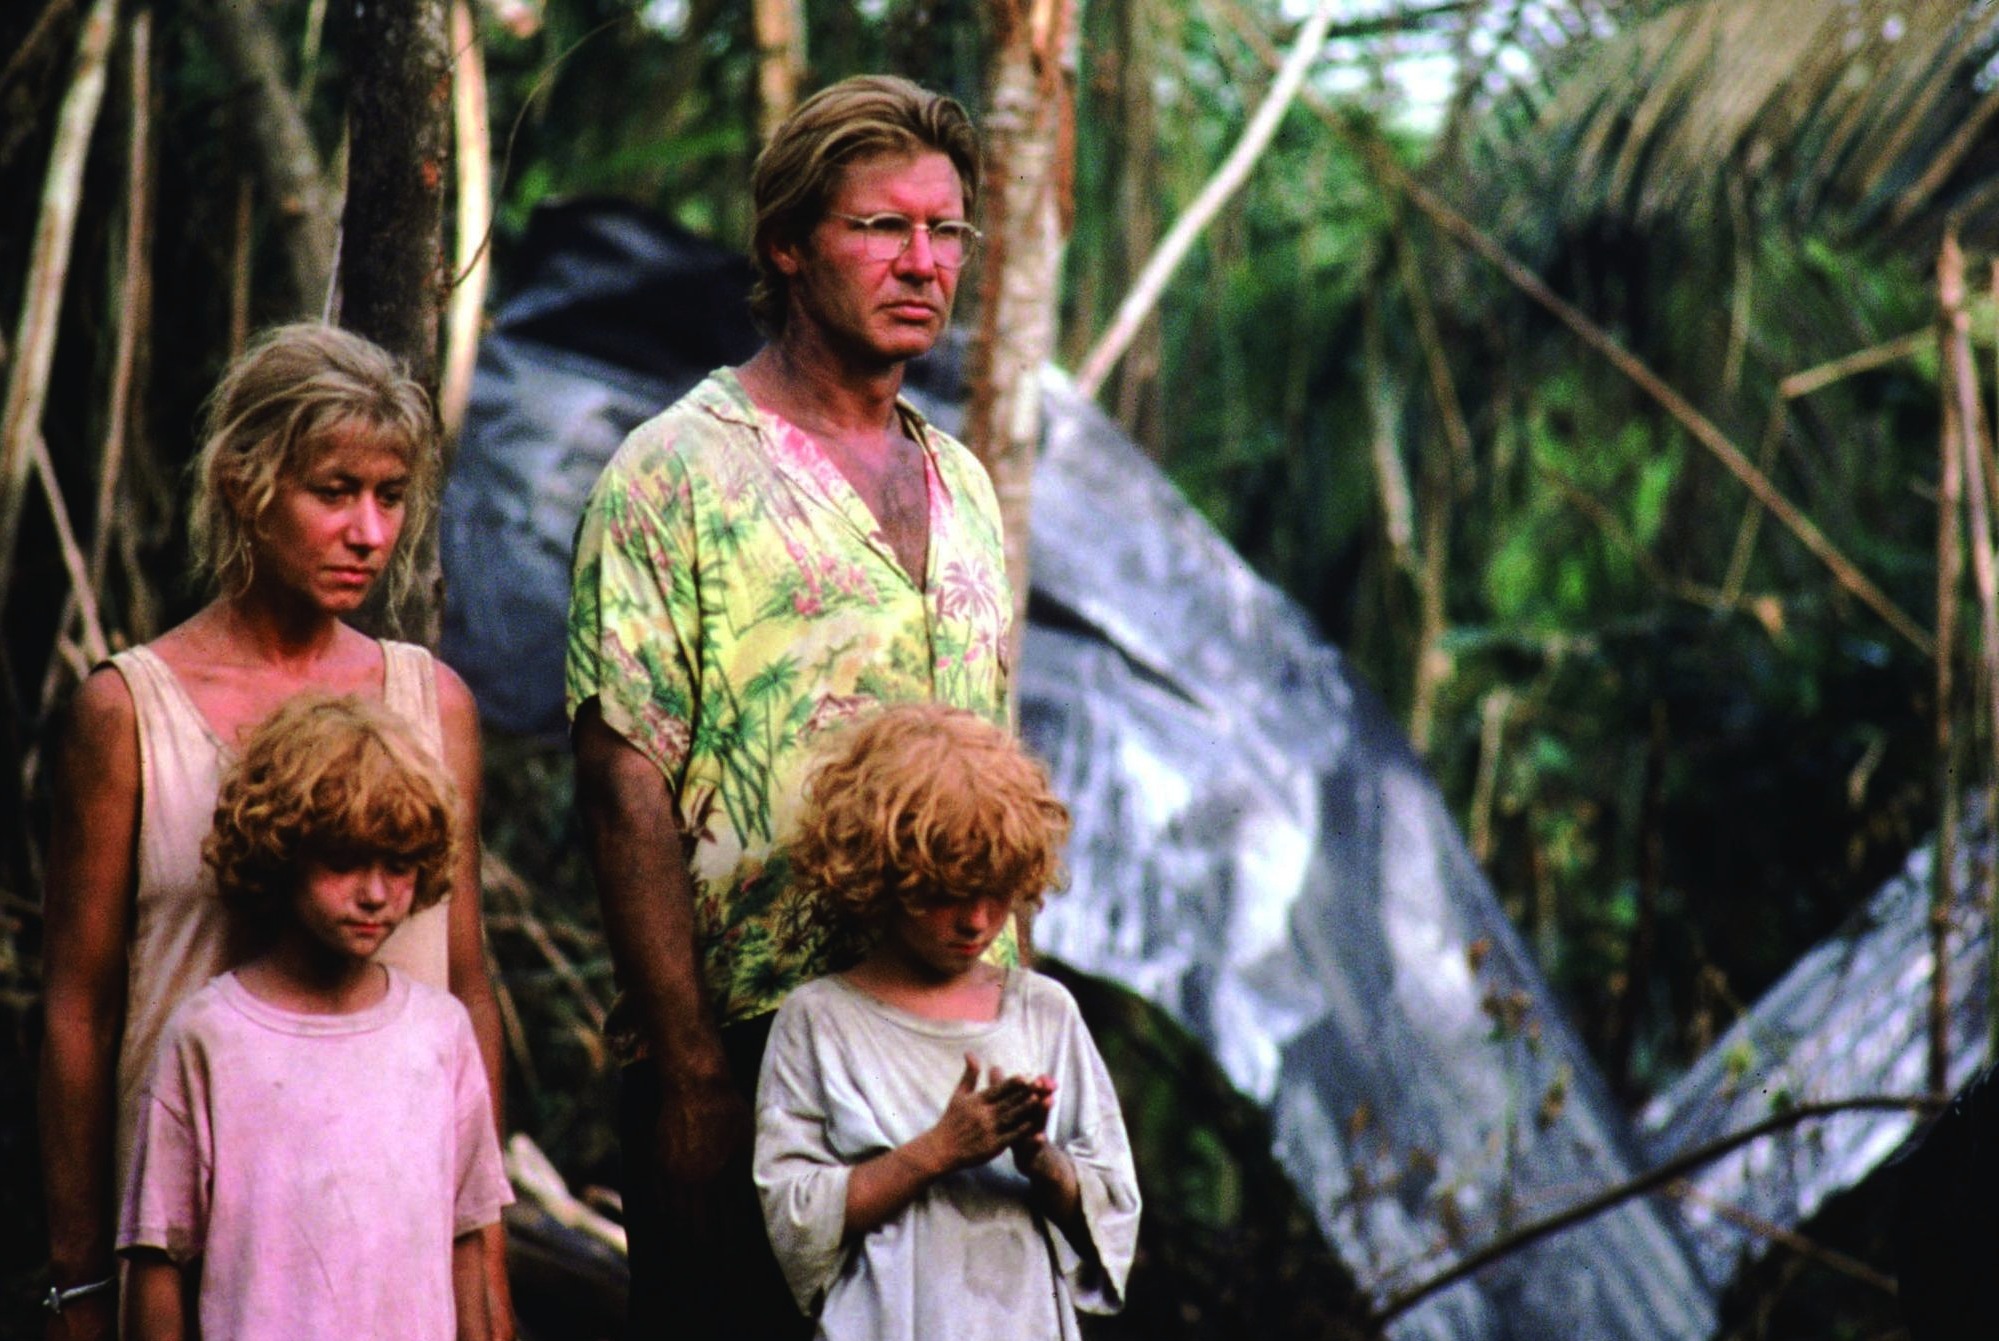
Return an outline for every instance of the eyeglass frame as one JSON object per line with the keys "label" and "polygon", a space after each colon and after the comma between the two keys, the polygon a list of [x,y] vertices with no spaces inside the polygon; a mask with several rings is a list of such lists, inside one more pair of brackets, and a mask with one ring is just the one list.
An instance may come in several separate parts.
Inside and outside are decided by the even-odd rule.
{"label": "eyeglass frame", "polygon": [[[870,250],[870,258],[877,261],[894,261],[906,254],[919,230],[930,235],[933,262],[944,269],[958,269],[971,260],[983,238],[983,232],[966,220],[940,220],[935,223],[922,222],[895,211],[885,211],[867,216],[857,216],[829,210],[826,217],[836,218],[855,226],[862,232],[864,243]],[[874,238],[878,235],[873,226],[887,219],[900,219],[909,226],[900,246],[888,256],[873,256]],[[940,227],[961,230],[964,239],[962,254],[956,262],[947,263],[937,258],[935,230]]]}

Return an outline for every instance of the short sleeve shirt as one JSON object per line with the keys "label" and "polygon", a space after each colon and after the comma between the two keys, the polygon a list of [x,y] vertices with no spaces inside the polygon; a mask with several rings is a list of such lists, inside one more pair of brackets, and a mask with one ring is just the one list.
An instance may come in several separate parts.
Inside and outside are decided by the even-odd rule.
{"label": "short sleeve shirt", "polygon": [[592,489],[579,527],[568,629],[567,704],[570,713],[595,696],[606,723],[661,769],[675,800],[694,888],[695,934],[705,983],[721,1021],[746,1019],[772,1010],[794,986],[824,970],[825,936],[789,875],[788,848],[818,735],[881,704],[939,701],[1005,724],[1011,606],[996,499],[984,469],[968,450],[899,401],[905,427],[923,450],[929,515],[928,569],[920,585],[905,571],[869,509],[808,434],[753,403],[732,371],[720,370],[626,439]]}
{"label": "short sleeve shirt", "polygon": [[505,1179],[483,1067],[469,1019],[457,999],[392,971],[382,1001],[350,1014],[303,1014],[259,999],[232,973],[217,977],[186,1000],[170,1023],[141,1103],[118,1237],[120,1249],[157,1248],[180,1266],[200,1260],[199,1332],[212,1341],[454,1341],[453,1241],[496,1221],[512,1196]]}

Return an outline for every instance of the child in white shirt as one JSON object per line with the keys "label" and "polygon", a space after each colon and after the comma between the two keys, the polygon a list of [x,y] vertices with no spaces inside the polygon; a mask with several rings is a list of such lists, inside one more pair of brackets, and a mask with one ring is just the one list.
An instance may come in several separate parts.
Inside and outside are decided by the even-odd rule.
{"label": "child in white shirt", "polygon": [[1116,1311],[1135,1248],[1140,1202],[1126,1134],[1107,1071],[1067,991],[1047,977],[985,959],[1011,914],[1030,910],[1057,879],[1069,819],[1041,770],[1007,735],[969,713],[929,704],[895,707],[841,737],[813,777],[792,863],[839,930],[859,939],[863,956],[852,969],[799,987],[777,1012],[759,1084],[755,1174],[773,1247],[802,1310],[817,1317],[819,1337],[889,1341],[1077,1338],[1076,1310]]}

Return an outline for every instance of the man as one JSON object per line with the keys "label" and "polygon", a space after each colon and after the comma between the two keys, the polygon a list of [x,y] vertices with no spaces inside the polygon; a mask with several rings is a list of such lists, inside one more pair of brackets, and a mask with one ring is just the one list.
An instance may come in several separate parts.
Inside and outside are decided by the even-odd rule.
{"label": "man", "polygon": [[632,1254],[631,1336],[806,1336],[768,1247],[749,1175],[750,1102],[771,1014],[792,987],[825,969],[823,937],[790,879],[787,846],[817,734],[880,703],[932,699],[1004,720],[1010,611],[997,506],[981,466],[898,397],[906,364],[938,341],[978,234],[969,222],[979,177],[977,138],[961,106],[900,79],[863,76],[812,97],[774,134],[753,170],[755,315],[769,342],[741,368],[720,370],[626,440],[593,490],[579,531],[569,635],[568,689],[581,804],[614,961],[624,990],[615,1032],[628,1057],[620,1106]]}

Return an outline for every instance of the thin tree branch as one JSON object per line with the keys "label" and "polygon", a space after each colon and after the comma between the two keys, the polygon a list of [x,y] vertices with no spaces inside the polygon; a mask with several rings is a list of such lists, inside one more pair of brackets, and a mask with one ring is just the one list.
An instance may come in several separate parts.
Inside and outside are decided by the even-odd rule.
{"label": "thin tree branch", "polygon": [[1461,494],[1469,492],[1475,481],[1473,446],[1457,389],[1449,365],[1430,293],[1405,230],[1398,226],[1395,239],[1400,274],[1411,305],[1414,324],[1451,455],[1457,488]]}
{"label": "thin tree branch", "polygon": [[1818,1262],[1832,1270],[1890,1296],[1898,1295],[1897,1281],[1855,1258],[1772,1222],[1728,1201],[1706,1195],[1690,1183],[1680,1180],[1670,1184],[1666,1191],[1676,1198],[1697,1203],[1748,1232]]}
{"label": "thin tree branch", "polygon": [[1883,367],[1926,351],[1935,344],[1938,335],[1933,326],[1916,331],[1787,376],[1778,383],[1778,396],[1786,401],[1812,394],[1849,376]]}
{"label": "thin tree branch", "polygon": [[1798,1106],[1680,1154],[1635,1177],[1615,1185],[1564,1210],[1505,1234],[1436,1275],[1388,1298],[1375,1317],[1384,1325],[1429,1297],[1477,1273],[1485,1267],[1532,1244],[1680,1179],[1690,1172],[1759,1139],[1802,1123],[1850,1112],[1875,1111],[1929,1112],[1942,1105],[1927,1096],[1863,1096],[1842,1100]]}
{"label": "thin tree branch", "polygon": [[83,631],[83,648],[93,663],[103,660],[109,653],[94,594],[90,587],[87,561],[78,543],[45,441],[38,432],[32,445],[33,464],[56,530],[59,552],[79,607]]}
{"label": "thin tree branch", "polygon": [[198,10],[224,62],[247,87],[251,105],[247,120],[268,199],[272,202],[292,278],[294,310],[302,314],[318,310],[333,271],[336,227],[334,195],[299,102],[284,76],[285,60],[264,6],[229,0],[205,0]]}
{"label": "thin tree branch", "polygon": [[1159,298],[1171,276],[1203,228],[1244,181],[1302,86],[1306,73],[1322,52],[1335,4],[1334,0],[1319,0],[1279,71],[1275,82],[1235,148],[1161,242],[1094,349],[1086,357],[1076,378],[1077,389],[1087,398],[1092,398]]}
{"label": "thin tree branch", "polygon": [[[1992,799],[1999,788],[1999,575],[1995,575],[1994,545],[1986,463],[1990,454],[1970,337],[1962,254],[1953,230],[1945,235],[1939,290],[1942,316],[1943,380],[1948,394],[1954,396],[1960,473],[1969,514],[1971,560],[1981,619],[1979,648],[1990,728],[1987,801],[1990,820]],[[1985,861],[1984,907],[1991,908],[1999,901],[1999,861]],[[1999,1039],[1999,1017],[1988,1024],[1988,1039]],[[1988,984],[1988,999],[1999,993],[1999,983]]]}
{"label": "thin tree branch", "polygon": [[[1937,506],[1936,644],[1935,661],[1935,767],[1940,812],[1932,866],[1929,923],[1931,961],[1927,1063],[1927,1079],[1932,1096],[1943,1097],[1948,1079],[1949,969],[1948,944],[1954,896],[1959,805],[1959,740],[1955,727],[1956,626],[1962,576],[1961,506],[1968,425],[1962,422],[1947,370],[1940,386],[1943,402]],[[1939,337],[1948,340],[1950,311],[1962,301],[1962,256],[1953,233],[1946,233],[1938,258]]]}
{"label": "thin tree branch", "polygon": [[439,409],[447,450],[455,443],[468,406],[486,293],[490,278],[490,260],[485,244],[493,219],[492,173],[487,84],[473,16],[466,0],[453,0],[450,17],[454,64],[453,94],[456,182],[454,281],[447,303],[444,359],[439,392]]}
{"label": "thin tree branch", "polygon": [[111,536],[117,524],[116,507],[132,411],[133,387],[141,332],[149,325],[151,308],[150,262],[153,210],[151,139],[151,10],[141,8],[133,15],[130,26],[130,121],[125,230],[117,328],[106,436],[100,457],[88,572],[91,591],[101,592],[109,557]]}
{"label": "thin tree branch", "polygon": [[33,58],[38,55],[42,46],[53,39],[60,21],[73,8],[74,0],[49,0],[26,37],[8,59],[4,68],[0,70],[0,95],[4,95],[7,88]]}
{"label": "thin tree branch", "polygon": [[116,32],[116,0],[95,0],[82,28],[72,81],[58,118],[27,274],[27,285],[0,420],[0,608],[4,608],[11,581],[29,474],[38,441],[57,333],[57,323],[80,204],[83,172],[106,86],[108,54]]}

